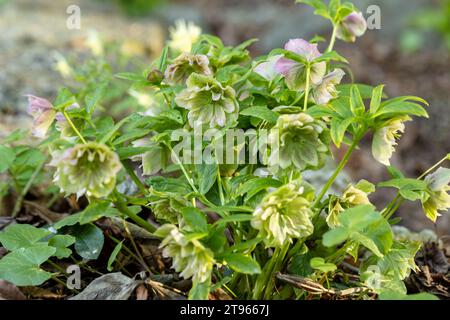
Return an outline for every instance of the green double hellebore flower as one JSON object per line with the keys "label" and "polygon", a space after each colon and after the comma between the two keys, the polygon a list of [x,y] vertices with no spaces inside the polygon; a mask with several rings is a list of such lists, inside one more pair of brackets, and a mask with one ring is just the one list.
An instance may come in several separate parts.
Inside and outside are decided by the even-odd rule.
{"label": "green double hellebore flower", "polygon": [[436,222],[436,220],[440,215],[439,211],[447,211],[450,207],[450,196],[447,191],[450,191],[450,169],[444,168],[439,168],[437,171],[429,175],[424,179],[428,186],[431,192],[430,197],[422,204],[424,210],[427,217],[434,222]]}
{"label": "green double hellebore flower", "polygon": [[[273,129],[274,131],[269,136],[269,140],[272,145],[279,144],[277,148],[272,148],[269,160],[269,165],[283,169],[289,168],[302,170],[311,168],[315,168],[321,165],[324,161],[328,153],[326,130],[326,126],[323,122],[319,121],[304,113],[298,114],[290,114],[280,116],[276,125]],[[273,140],[279,139],[278,142]]]}
{"label": "green double hellebore flower", "polygon": [[307,237],[313,233],[314,227],[311,220],[313,213],[311,209],[311,203],[314,198],[314,190],[308,183],[296,181],[283,186],[268,194],[253,214],[253,219],[251,222],[252,227],[259,230],[259,234],[264,240],[267,247],[280,247],[288,242],[292,242],[292,238],[303,238]]}
{"label": "green double hellebore flower", "polygon": [[108,196],[114,188],[116,183],[116,177],[122,166],[116,153],[109,149],[106,145],[93,142],[83,144],[79,144],[63,151],[57,151],[52,154],[53,159],[49,164],[57,168],[54,177],[55,183],[60,187],[62,191],[68,194],[75,193],[79,197],[85,194],[91,196],[99,198]]}
{"label": "green double hellebore flower", "polygon": [[155,233],[156,236],[164,238],[161,243],[160,248],[163,248],[163,256],[167,258],[170,257],[173,261],[172,266],[183,278],[187,279],[192,277],[193,281],[201,283],[206,281],[211,275],[212,269],[215,262],[213,256],[213,252],[209,249],[204,247],[200,241],[194,238],[184,235],[175,225],[167,224],[160,227]]}
{"label": "green double hellebore flower", "polygon": [[192,73],[202,74],[206,76],[212,76],[212,72],[209,66],[209,61],[207,55],[195,55],[188,53],[183,53],[175,59],[172,64],[167,67],[165,74],[165,78],[168,83],[173,84],[183,84]]}
{"label": "green double hellebore flower", "polygon": [[193,73],[187,80],[187,88],[180,92],[175,99],[176,103],[181,107],[189,110],[188,117],[189,123],[191,127],[198,125],[208,125],[211,127],[223,127],[231,123],[237,119],[239,110],[238,104],[235,91],[231,86],[224,86],[218,81],[211,77]]}

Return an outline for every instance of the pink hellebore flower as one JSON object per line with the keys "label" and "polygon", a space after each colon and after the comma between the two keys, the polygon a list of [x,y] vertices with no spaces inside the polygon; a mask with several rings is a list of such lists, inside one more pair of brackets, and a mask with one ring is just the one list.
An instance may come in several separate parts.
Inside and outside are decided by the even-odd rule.
{"label": "pink hellebore flower", "polygon": [[[306,76],[307,72],[304,64],[285,58],[280,58],[275,65],[276,71],[284,76],[288,87],[291,90],[301,91],[305,89],[306,83]],[[312,44],[302,39],[291,39],[285,44],[285,49],[294,53],[304,58],[306,61],[311,62],[315,59],[321,56],[316,44]],[[320,62],[312,65],[309,78],[311,86],[319,85],[326,72],[326,62]]]}
{"label": "pink hellebore flower", "polygon": [[362,36],[366,32],[367,28],[367,24],[365,19],[361,12],[352,12],[341,21],[338,26],[337,31],[337,38],[347,42],[355,42],[356,38]]}
{"label": "pink hellebore flower", "polygon": [[57,112],[53,109],[53,105],[47,100],[43,98],[38,97],[31,95],[27,95],[29,104],[28,106],[27,113],[34,117],[32,134],[39,138],[44,138],[49,128],[53,122]]}
{"label": "pink hellebore flower", "polygon": [[331,100],[337,98],[338,92],[335,86],[340,83],[345,74],[345,72],[341,69],[335,69],[324,77],[322,81],[318,86],[313,89],[311,97],[313,101],[317,104],[327,104]]}

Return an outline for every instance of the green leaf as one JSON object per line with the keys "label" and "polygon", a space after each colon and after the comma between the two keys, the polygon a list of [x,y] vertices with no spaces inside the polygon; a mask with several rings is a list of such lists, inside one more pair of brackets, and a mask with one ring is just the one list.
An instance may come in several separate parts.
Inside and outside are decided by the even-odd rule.
{"label": "green leaf", "polygon": [[255,117],[266,121],[271,124],[275,124],[277,121],[279,115],[275,112],[269,109],[265,106],[252,106],[241,111],[240,114],[242,115]]}
{"label": "green leaf", "polygon": [[350,234],[349,230],[347,228],[343,228],[337,227],[339,228],[332,229],[327,232],[323,235],[323,241],[322,241],[324,246],[329,247],[335,246],[347,240]]}
{"label": "green leaf", "polygon": [[375,192],[376,189],[375,188],[374,184],[373,184],[366,180],[363,179],[359,181],[355,186],[357,188],[360,190],[361,190],[368,194]]}
{"label": "green leaf", "polygon": [[[361,84],[341,84],[336,86],[337,90],[340,92],[340,96],[343,97],[350,97],[350,91],[352,86],[357,86],[362,98],[365,99],[371,99],[373,95],[373,93],[374,87],[369,85]],[[383,94],[382,98],[387,98],[387,94]]]}
{"label": "green leaf", "polygon": [[56,235],[49,239],[48,244],[50,246],[55,248],[56,250],[54,256],[58,258],[59,259],[67,258],[72,254],[72,250],[67,248],[68,247],[73,244],[74,244],[76,240],[75,237],[68,235]]}
{"label": "green leaf", "polygon": [[199,165],[195,165],[198,171],[199,187],[199,192],[204,195],[210,190],[216,181],[217,180],[218,168],[217,164],[203,164]]}
{"label": "green leaf", "polygon": [[194,232],[206,233],[208,230],[207,220],[205,214],[198,209],[193,207],[186,207],[181,210],[182,214],[186,224],[190,227],[191,227]]}
{"label": "green leaf", "polygon": [[45,244],[39,244],[28,248],[21,248],[8,254],[0,260],[0,278],[8,281],[18,286],[36,286],[40,285],[51,278],[52,274],[41,269],[40,265],[46,261],[55,254],[56,249]]}
{"label": "green leaf", "polygon": [[335,264],[331,263],[327,263],[323,258],[319,257],[315,257],[310,260],[310,266],[315,269],[323,272],[326,273],[335,271],[337,268]]}
{"label": "green leaf", "polygon": [[108,260],[107,269],[110,273],[113,269],[113,266],[112,266],[117,257],[121,250],[123,245],[123,241],[120,241],[115,247]]}
{"label": "green leaf", "polygon": [[74,229],[72,234],[76,237],[75,248],[76,252],[83,258],[89,260],[94,260],[98,258],[100,254],[103,247],[104,241],[104,236],[101,230],[97,226],[90,224],[86,224],[88,225],[76,226]]}
{"label": "green leaf", "polygon": [[252,214],[232,214],[234,215],[230,215],[226,216],[219,220],[215,222],[215,225],[221,225],[229,223],[241,222],[250,221],[252,220],[253,216]]}
{"label": "green leaf", "polygon": [[387,166],[386,168],[391,178],[395,179],[399,179],[404,178],[404,176],[402,172],[398,169],[393,166]]}
{"label": "green leaf", "polygon": [[320,0],[296,0],[296,3],[302,3],[310,6],[315,9],[314,14],[319,15],[327,19],[330,19],[331,21],[331,18],[328,12],[327,6]]}
{"label": "green leaf", "polygon": [[236,253],[228,255],[224,260],[230,267],[231,268],[237,272],[245,274],[257,274],[261,273],[261,269],[259,265],[255,260],[248,256],[241,254]]}
{"label": "green leaf", "polygon": [[21,248],[27,248],[36,244],[52,233],[48,230],[37,228],[27,224],[15,224],[8,226],[5,230],[0,233],[0,241],[5,249],[12,251],[17,250]]}
{"label": "green leaf", "polygon": [[208,300],[211,284],[211,279],[209,278],[208,280],[202,283],[200,283],[196,281],[194,281],[188,297],[189,300]]}
{"label": "green leaf", "polygon": [[147,80],[143,75],[134,73],[126,72],[122,73],[119,73],[115,75],[115,77],[120,79],[134,81],[136,82],[141,81],[147,81]]}
{"label": "green leaf", "polygon": [[413,179],[405,178],[398,178],[387,181],[378,184],[379,187],[392,187],[398,189],[401,196],[406,199],[412,201],[421,200],[425,201],[430,196],[425,192],[428,190],[428,186],[426,182],[422,180]]}
{"label": "green leaf", "polygon": [[348,128],[354,121],[354,117],[348,118],[343,120],[339,118],[335,117],[331,119],[330,130],[330,134],[334,144],[339,148],[344,138],[345,133]]}
{"label": "green leaf", "polygon": [[105,82],[99,84],[96,88],[94,92],[89,94],[85,97],[85,107],[87,112],[92,115],[96,107],[100,101],[105,95],[107,91],[109,81],[105,81]]}
{"label": "green leaf", "polygon": [[100,202],[93,202],[86,207],[83,211],[69,216],[57,222],[52,226],[57,230],[65,226],[70,226],[74,225],[78,223],[82,225],[97,221],[98,219],[106,217],[115,217],[120,216],[120,212],[115,208],[111,207],[110,203],[106,201],[102,201]]}
{"label": "green leaf", "polygon": [[420,103],[424,104],[428,106],[428,103],[424,100],[418,97],[408,96],[404,96],[391,99],[383,102],[380,106],[378,110],[373,117],[381,117],[379,116],[387,117],[391,117],[405,115],[409,115],[423,117],[428,118],[428,114],[422,105],[418,104]]}
{"label": "green leaf", "polygon": [[161,54],[158,65],[159,65],[159,70],[164,73],[165,69],[166,70],[168,54],[169,50],[169,46],[165,46]]}
{"label": "green leaf", "polygon": [[255,178],[245,182],[241,185],[240,185],[236,191],[236,194],[239,195],[247,194],[247,198],[249,199],[261,191],[270,188],[277,188],[281,186],[282,184],[283,183],[278,180],[276,180],[272,178]]}
{"label": "green leaf", "polygon": [[313,64],[325,61],[335,61],[339,62],[348,63],[348,62],[345,58],[340,55],[335,51],[331,51],[323,54],[319,57],[313,60]]}
{"label": "green leaf", "polygon": [[354,115],[362,115],[365,111],[365,105],[358,88],[356,85],[353,85],[350,90],[350,107]]}
{"label": "green leaf", "polygon": [[14,151],[12,149],[2,145],[0,145],[0,159],[1,157],[0,166],[0,173],[2,173],[9,169],[11,165],[12,165],[14,161],[16,156]]}
{"label": "green leaf", "polygon": [[376,113],[381,103],[382,97],[383,97],[383,93],[384,85],[380,85],[375,88],[372,93],[372,96],[370,104],[370,113],[372,114]]}
{"label": "green leaf", "polygon": [[379,293],[378,298],[380,300],[439,300],[439,298],[429,293],[423,293],[425,292],[413,294],[408,295],[393,291],[386,290]]}

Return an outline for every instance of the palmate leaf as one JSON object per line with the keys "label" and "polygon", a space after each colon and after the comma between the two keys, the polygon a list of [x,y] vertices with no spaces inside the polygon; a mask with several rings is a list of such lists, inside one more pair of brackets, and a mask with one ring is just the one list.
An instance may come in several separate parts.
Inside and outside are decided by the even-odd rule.
{"label": "palmate leaf", "polygon": [[40,268],[41,264],[48,260],[51,256],[55,254],[57,249],[44,244],[37,244],[28,248],[21,248],[8,254],[0,260],[0,278],[8,281],[18,286],[35,286],[40,285],[51,278],[52,274]]}
{"label": "palmate leaf", "polygon": [[428,190],[428,186],[426,182],[422,180],[413,179],[405,178],[398,178],[387,181],[378,184],[379,187],[392,187],[398,189],[401,196],[406,199],[412,201],[420,200],[425,201],[428,199],[429,195]]}
{"label": "palmate leaf", "polygon": [[70,246],[75,243],[76,240],[75,237],[68,235],[56,235],[49,239],[48,244],[50,246],[55,248],[56,250],[54,256],[58,258],[59,259],[67,258],[72,254],[72,250],[68,248]]}

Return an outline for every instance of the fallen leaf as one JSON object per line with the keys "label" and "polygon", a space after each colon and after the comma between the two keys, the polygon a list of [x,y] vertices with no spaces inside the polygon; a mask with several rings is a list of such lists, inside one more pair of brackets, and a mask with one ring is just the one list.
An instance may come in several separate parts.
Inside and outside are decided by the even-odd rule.
{"label": "fallen leaf", "polygon": [[13,284],[4,280],[0,280],[0,300],[26,300],[26,298],[22,292]]}
{"label": "fallen leaf", "polygon": [[117,273],[112,273],[104,275],[96,279],[89,284],[82,292],[75,296],[69,299],[72,300],[127,300],[138,285],[142,283],[142,281],[135,280],[126,276],[119,272]]}

